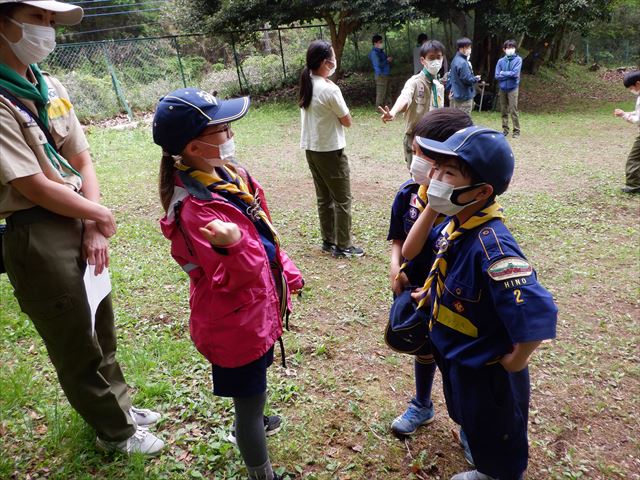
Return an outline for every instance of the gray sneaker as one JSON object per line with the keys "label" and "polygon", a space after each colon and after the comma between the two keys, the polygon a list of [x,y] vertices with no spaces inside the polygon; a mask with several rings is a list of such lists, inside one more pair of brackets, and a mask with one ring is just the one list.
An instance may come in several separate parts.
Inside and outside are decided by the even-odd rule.
{"label": "gray sneaker", "polygon": [[143,427],[138,427],[135,433],[129,438],[122,441],[109,441],[96,437],[96,445],[98,449],[109,452],[119,452],[128,454],[139,453],[150,456],[154,456],[159,455],[164,446],[164,442],[151,433]]}
{"label": "gray sneaker", "polygon": [[476,470],[472,470],[474,471],[469,471],[457,474],[453,476],[450,480],[498,480],[490,476],[482,473],[481,473]]}
{"label": "gray sneaker", "polygon": [[148,426],[153,424],[157,422],[161,417],[160,413],[147,409],[136,408],[132,406],[130,410],[130,415],[135,422],[139,426]]}

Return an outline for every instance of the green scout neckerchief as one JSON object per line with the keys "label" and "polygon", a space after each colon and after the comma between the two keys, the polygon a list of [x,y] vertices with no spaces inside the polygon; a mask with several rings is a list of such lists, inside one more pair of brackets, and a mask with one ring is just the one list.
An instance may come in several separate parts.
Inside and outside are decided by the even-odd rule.
{"label": "green scout neckerchief", "polygon": [[422,72],[430,82],[431,83],[433,102],[433,106],[437,108],[439,107],[438,102],[437,86],[436,85],[434,81],[435,77],[429,73],[425,66],[422,71]]}
{"label": "green scout neckerchief", "polygon": [[264,222],[271,232],[276,244],[279,245],[279,237],[277,232],[270,219],[266,213],[259,205],[255,197],[250,191],[246,184],[240,175],[238,175],[233,167],[229,166],[217,167],[224,170],[231,180],[231,183],[220,177],[215,169],[210,173],[205,172],[188,167],[179,162],[175,164],[177,169],[187,172],[191,177],[198,181],[209,190],[214,191],[225,191],[238,197],[248,205],[258,205],[258,208],[253,208],[251,214],[256,215]]}
{"label": "green scout neckerchief", "polygon": [[[36,80],[37,84],[35,85],[6,65],[0,62],[0,85],[11,91],[16,97],[25,98],[34,102],[36,106],[38,117],[47,128],[49,127],[49,116],[48,111],[49,103],[48,86],[40,70],[36,64],[31,64],[29,67]],[[81,174],[70,165],[65,158],[58,154],[53,146],[47,142],[44,146],[45,152],[52,166],[59,172],[63,178],[69,175],[62,170],[61,164],[75,175],[81,178]]]}
{"label": "green scout neckerchief", "polygon": [[507,63],[507,69],[508,71],[511,70],[511,62],[516,56],[516,54],[512,55],[506,55]]}
{"label": "green scout neckerchief", "polygon": [[446,255],[449,248],[453,242],[465,233],[496,218],[504,219],[503,209],[497,202],[493,201],[488,206],[477,212],[463,224],[459,227],[459,222],[456,216],[453,216],[443,231],[436,244],[438,251],[422,290],[421,299],[417,308],[422,308],[428,300],[431,288],[435,280],[436,283],[436,294],[433,299],[432,312],[430,319],[430,330],[434,321],[440,321],[446,324],[446,322],[438,318],[440,301],[444,288],[444,284],[447,272],[447,264]]}

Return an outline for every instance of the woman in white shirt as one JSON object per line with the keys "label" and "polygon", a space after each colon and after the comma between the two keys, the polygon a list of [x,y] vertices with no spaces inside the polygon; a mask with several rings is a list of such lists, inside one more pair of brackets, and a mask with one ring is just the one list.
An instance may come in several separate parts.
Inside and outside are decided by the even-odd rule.
{"label": "woman in white shirt", "polygon": [[344,153],[345,143],[344,127],[351,127],[352,119],[339,87],[327,78],[335,73],[336,65],[335,54],[331,44],[323,40],[315,40],[308,47],[305,66],[300,77],[299,105],[301,109],[301,138],[300,147],[305,150],[306,158],[314,180],[322,239],[322,250],[336,257],[359,257],[364,255],[364,250],[353,245],[351,234],[351,204],[350,175],[348,159]]}

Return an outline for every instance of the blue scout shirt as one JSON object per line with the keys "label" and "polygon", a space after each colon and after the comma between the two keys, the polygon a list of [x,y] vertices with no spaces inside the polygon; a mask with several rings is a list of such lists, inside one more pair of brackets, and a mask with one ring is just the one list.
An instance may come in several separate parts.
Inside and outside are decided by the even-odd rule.
{"label": "blue scout shirt", "polygon": [[520,79],[520,73],[522,65],[522,57],[515,55],[510,58],[509,56],[505,56],[498,60],[495,70],[495,79],[499,81],[499,89],[507,92],[514,90],[519,87]]}
{"label": "blue scout shirt", "polygon": [[475,97],[475,85],[477,81],[474,75],[470,64],[466,56],[459,52],[454,57],[451,63],[451,68],[449,77],[454,99],[458,101],[463,101],[471,99]]}
{"label": "blue scout shirt", "polygon": [[[438,321],[433,322],[430,338],[442,356],[449,360],[471,368],[479,368],[512,351],[513,344],[554,338],[556,334],[557,308],[550,293],[538,283],[536,274],[527,260],[510,232],[501,220],[495,219],[464,234],[450,245],[447,257],[447,272],[445,280],[445,289],[440,302]],[[433,250],[437,241],[449,220],[445,220],[431,231],[426,245]],[[435,294],[435,288],[431,289],[431,299]]]}
{"label": "blue scout shirt", "polygon": [[387,240],[406,240],[409,231],[419,216],[420,212],[418,206],[421,201],[418,196],[419,185],[412,178],[402,184],[397,192],[392,205],[389,230]]}
{"label": "blue scout shirt", "polygon": [[376,76],[382,75],[387,76],[390,74],[390,65],[387,60],[387,56],[384,50],[373,47],[367,56],[371,62]]}

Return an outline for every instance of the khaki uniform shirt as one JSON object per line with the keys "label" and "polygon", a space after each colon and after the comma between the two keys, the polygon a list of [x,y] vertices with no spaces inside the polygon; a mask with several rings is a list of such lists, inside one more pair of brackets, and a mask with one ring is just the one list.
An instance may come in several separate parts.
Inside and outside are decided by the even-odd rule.
{"label": "khaki uniform shirt", "polygon": [[[10,182],[16,179],[42,173],[49,179],[65,185],[78,192],[82,186],[81,179],[61,165],[62,170],[70,175],[63,177],[52,165],[44,150],[47,138],[29,114],[23,111],[0,94],[0,219],[5,218],[14,212],[36,206],[11,186]],[[44,76],[49,88],[49,128],[60,154],[68,160],[87,149],[89,146],[81,126],[76,116],[66,90],[58,81],[44,72]],[[37,111],[35,104],[27,99],[19,98],[35,115]]]}
{"label": "khaki uniform shirt", "polygon": [[407,101],[408,105],[407,109],[404,114],[406,126],[405,127],[405,133],[410,135],[418,122],[430,109],[443,107],[444,97],[444,88],[440,82],[436,81],[435,84],[437,89],[438,107],[436,107],[432,97],[432,84],[422,72],[420,72],[408,79],[403,88],[399,97]]}

